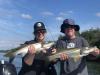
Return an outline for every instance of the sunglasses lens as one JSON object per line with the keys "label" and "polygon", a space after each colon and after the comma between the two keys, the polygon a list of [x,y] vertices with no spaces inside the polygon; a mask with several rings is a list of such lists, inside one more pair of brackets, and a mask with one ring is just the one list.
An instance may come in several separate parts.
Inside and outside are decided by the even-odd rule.
{"label": "sunglasses lens", "polygon": [[39,31],[35,32],[37,33],[45,33],[45,31],[41,30]]}

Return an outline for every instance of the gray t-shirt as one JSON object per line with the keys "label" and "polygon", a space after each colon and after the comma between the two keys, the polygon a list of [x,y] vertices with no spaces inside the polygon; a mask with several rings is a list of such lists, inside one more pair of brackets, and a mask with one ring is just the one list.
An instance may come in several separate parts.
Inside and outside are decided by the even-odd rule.
{"label": "gray t-shirt", "polygon": [[[84,57],[81,58],[76,61],[73,60],[75,59],[70,58],[66,61],[62,61],[60,62],[61,66],[60,65],[61,71],[61,75],[88,75],[87,69],[86,62]],[[65,38],[58,40],[56,46],[58,49],[63,48],[63,49],[74,48],[78,48],[87,47],[90,45],[88,43],[84,38],[80,37],[76,37],[75,39],[69,40],[69,39],[65,37]]]}

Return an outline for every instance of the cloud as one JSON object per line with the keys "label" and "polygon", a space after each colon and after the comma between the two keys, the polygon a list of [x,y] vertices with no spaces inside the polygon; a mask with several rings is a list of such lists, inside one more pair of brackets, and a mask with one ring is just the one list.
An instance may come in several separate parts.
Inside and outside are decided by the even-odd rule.
{"label": "cloud", "polygon": [[54,13],[47,11],[40,13],[45,16],[53,16],[54,14]]}
{"label": "cloud", "polygon": [[100,12],[96,13],[96,16],[99,17],[100,17]]}
{"label": "cloud", "polygon": [[4,39],[0,40],[0,50],[7,50],[18,47],[19,46],[21,46],[19,45],[23,43],[23,41],[13,40],[4,40],[6,39],[2,40]]}
{"label": "cloud", "polygon": [[69,15],[67,13],[61,12],[60,11],[59,15],[65,16]]}
{"label": "cloud", "polygon": [[11,9],[9,12],[9,9],[6,9],[1,7],[0,10],[0,17],[3,17],[0,19],[5,18],[16,17],[20,14],[18,10],[14,9]]}
{"label": "cloud", "polygon": [[65,20],[64,19],[63,17],[56,17],[56,20],[61,21]]}
{"label": "cloud", "polygon": [[59,15],[63,16],[67,16],[73,13],[73,11],[68,11],[66,12],[60,12]]}
{"label": "cloud", "polygon": [[[7,40],[12,39],[18,39],[19,37],[19,40],[26,40],[31,37],[31,30],[29,25],[22,23],[19,22],[18,24],[13,23],[13,22],[2,20],[0,20],[0,33],[2,36],[1,35],[0,39],[4,38],[2,39],[9,39]],[[5,37],[6,35],[7,37],[8,38]],[[28,29],[30,30],[27,30]]]}
{"label": "cloud", "polygon": [[7,5],[10,4],[8,5],[12,4],[12,0],[7,0],[3,1],[5,0],[0,0],[0,5],[5,5],[5,4]]}
{"label": "cloud", "polygon": [[68,13],[72,14],[74,12],[72,11],[68,11]]}
{"label": "cloud", "polygon": [[25,13],[21,14],[21,17],[25,19],[32,19],[32,16],[29,14],[23,14]]}

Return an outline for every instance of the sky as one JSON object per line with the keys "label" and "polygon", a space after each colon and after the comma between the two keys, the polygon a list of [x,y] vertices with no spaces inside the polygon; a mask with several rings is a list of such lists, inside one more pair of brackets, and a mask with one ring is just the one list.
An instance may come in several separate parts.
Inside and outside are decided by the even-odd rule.
{"label": "sky", "polygon": [[40,21],[44,23],[48,31],[47,35],[46,36],[46,40],[57,40],[58,36],[61,34],[60,29],[61,23],[62,25],[63,20],[69,18],[75,20],[75,23],[79,25],[81,29],[80,32],[87,30],[91,28],[100,28],[100,0],[0,0],[0,50],[6,50],[14,48],[19,46],[19,45],[24,43],[25,41],[32,40],[34,37],[32,33],[33,31],[33,26],[35,22],[39,22]]}

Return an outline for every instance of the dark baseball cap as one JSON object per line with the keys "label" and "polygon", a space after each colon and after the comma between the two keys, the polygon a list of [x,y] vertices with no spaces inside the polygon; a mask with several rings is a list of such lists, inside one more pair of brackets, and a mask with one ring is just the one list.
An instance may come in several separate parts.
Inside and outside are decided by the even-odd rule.
{"label": "dark baseball cap", "polygon": [[34,33],[41,30],[45,32],[47,31],[43,22],[36,22],[34,25]]}

